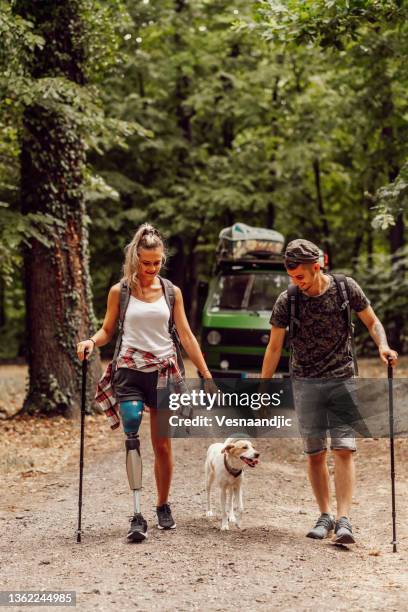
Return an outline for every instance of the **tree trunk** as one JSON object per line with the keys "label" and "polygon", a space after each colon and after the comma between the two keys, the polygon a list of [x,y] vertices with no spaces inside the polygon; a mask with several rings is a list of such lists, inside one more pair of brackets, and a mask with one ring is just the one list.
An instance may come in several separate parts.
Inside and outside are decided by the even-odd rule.
{"label": "tree trunk", "polygon": [[[385,160],[388,172],[388,179],[390,183],[394,181],[398,175],[400,169],[398,161],[398,146],[395,133],[395,107],[393,99],[393,92],[390,80],[385,78],[385,83],[383,91],[381,110],[383,128],[381,134],[384,142]],[[399,213],[396,219],[396,222],[389,233],[389,241],[391,258],[393,270],[393,276],[403,283],[405,279],[405,269],[399,262],[400,257],[397,251],[404,246],[404,223],[403,214]],[[388,338],[391,346],[400,353],[403,349],[403,336],[405,320],[402,312],[397,312],[389,323],[388,328]],[[383,66],[387,66],[386,61]]]}
{"label": "tree trunk", "polygon": [[331,266],[333,266],[332,255],[330,241],[330,231],[328,221],[325,212],[323,201],[322,191],[321,186],[320,163],[318,159],[313,160],[313,166],[315,181],[317,204],[321,220],[321,224],[323,232],[324,238],[324,247],[328,255],[329,261]]}
{"label": "tree trunk", "polygon": [[[401,213],[397,216],[395,225],[391,229],[389,237],[392,260],[392,264],[394,272],[394,276],[400,280],[401,284],[404,283],[405,277],[405,269],[401,261],[401,255],[397,252],[405,245],[404,232],[404,224],[403,213]],[[392,348],[401,353],[403,350],[403,332],[405,324],[405,318],[402,312],[398,311],[393,317],[390,325],[388,331],[389,342]]]}
{"label": "tree trunk", "polygon": [[[190,79],[179,70],[176,82],[175,96],[176,98],[176,113],[180,130],[184,138],[190,147],[192,141],[192,134],[191,119],[193,115],[193,109],[184,103],[190,93]],[[175,46],[176,50],[184,49],[185,45],[178,27],[178,22],[176,22],[176,31],[174,37]],[[180,15],[185,11],[189,9],[186,0],[175,0],[175,12]],[[183,148],[179,153],[179,159],[181,166],[185,163],[188,157],[188,152]]]}
{"label": "tree trunk", "polygon": [[188,310],[189,316],[188,316],[190,324],[194,332],[198,329],[199,325],[198,318],[198,287],[199,283],[198,278],[198,257],[195,250],[198,242],[198,233],[194,235],[190,244],[190,254],[188,258],[188,269],[187,284],[189,291],[189,306]]}
{"label": "tree trunk", "polygon": [[363,241],[363,233],[359,233],[355,238],[354,240],[351,259],[351,263],[353,271],[357,270],[356,269],[358,259],[360,251]]}
{"label": "tree trunk", "polygon": [[269,202],[267,208],[267,228],[273,229],[275,224],[276,213],[275,206],[273,203]]}
{"label": "tree trunk", "polygon": [[[85,149],[76,125],[60,109],[35,103],[25,109],[21,156],[21,193],[23,213],[37,213],[51,215],[55,221],[47,233],[48,245],[32,239],[24,254],[26,305],[27,352],[29,369],[29,388],[23,409],[29,413],[62,414],[71,417],[80,405],[81,367],[76,355],[76,343],[92,334],[94,320],[89,279],[88,254],[88,235],[85,223],[85,206],[82,187],[85,159]],[[82,45],[82,26],[80,18],[80,1],[72,0],[56,3],[50,0],[39,2],[18,0],[14,10],[34,24],[33,31],[45,37],[45,48],[37,53],[30,72],[34,78],[62,76],[79,84],[84,84],[84,49]],[[88,383],[89,396],[93,394],[96,380],[100,373],[99,357],[94,357],[90,363]]]}
{"label": "tree trunk", "polygon": [[168,272],[168,278],[184,292],[185,286],[185,275],[186,261],[184,250],[184,242],[182,237],[178,236],[172,236],[169,241],[169,246],[170,250],[175,252],[169,257]]}
{"label": "tree trunk", "polygon": [[367,215],[366,229],[367,251],[367,263],[370,267],[372,265],[373,255],[373,232],[372,221],[371,206],[370,202],[366,199]]}
{"label": "tree trunk", "polygon": [[4,327],[6,323],[5,304],[5,285],[4,281],[1,277],[0,280],[0,328]]}
{"label": "tree trunk", "polygon": [[390,250],[394,264],[398,261],[398,256],[397,251],[402,248],[405,244],[405,238],[403,213],[401,212],[397,216],[395,225],[391,228],[389,236]]}

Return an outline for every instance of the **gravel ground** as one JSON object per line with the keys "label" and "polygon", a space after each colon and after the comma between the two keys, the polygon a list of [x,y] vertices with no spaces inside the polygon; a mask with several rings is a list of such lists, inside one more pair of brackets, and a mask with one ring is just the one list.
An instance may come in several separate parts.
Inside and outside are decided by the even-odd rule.
{"label": "gravel ground", "polygon": [[203,468],[206,449],[212,440],[174,440],[175,470],[171,499],[178,530],[163,533],[155,528],[153,465],[147,414],[141,429],[144,466],[143,510],[150,526],[148,542],[130,545],[124,540],[133,506],[125,472],[123,434],[111,433],[103,416],[87,417],[82,544],[76,544],[79,422],[58,418],[50,420],[21,418],[0,423],[2,495],[0,514],[1,590],[76,590],[77,607],[82,610],[234,610],[238,609],[311,611],[352,610],[406,610],[408,606],[408,552],[407,502],[408,484],[405,467],[408,456],[408,439],[396,441],[398,552],[392,554],[388,440],[360,440],[356,459],[358,483],[352,517],[358,544],[349,549],[307,539],[304,535],[316,518],[316,509],[306,477],[305,464],[299,440],[283,439],[255,441],[262,457],[259,466],[246,475],[243,530],[219,531],[220,517],[206,519]]}

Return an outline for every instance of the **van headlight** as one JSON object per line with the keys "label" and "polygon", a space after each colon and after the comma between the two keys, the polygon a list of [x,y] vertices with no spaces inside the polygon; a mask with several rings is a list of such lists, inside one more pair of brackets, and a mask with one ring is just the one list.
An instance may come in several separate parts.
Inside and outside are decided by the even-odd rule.
{"label": "van headlight", "polygon": [[221,340],[221,335],[218,331],[214,330],[213,330],[209,332],[207,336],[207,341],[209,344],[214,346],[219,344]]}

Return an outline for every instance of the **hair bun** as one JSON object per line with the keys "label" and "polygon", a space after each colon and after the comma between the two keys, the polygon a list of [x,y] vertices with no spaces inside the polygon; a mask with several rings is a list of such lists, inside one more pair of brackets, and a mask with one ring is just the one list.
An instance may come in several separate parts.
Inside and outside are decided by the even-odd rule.
{"label": "hair bun", "polygon": [[156,235],[161,238],[161,235],[159,231],[151,225],[147,225],[146,223],[146,226],[143,230],[141,236],[148,235],[146,234],[151,234]]}

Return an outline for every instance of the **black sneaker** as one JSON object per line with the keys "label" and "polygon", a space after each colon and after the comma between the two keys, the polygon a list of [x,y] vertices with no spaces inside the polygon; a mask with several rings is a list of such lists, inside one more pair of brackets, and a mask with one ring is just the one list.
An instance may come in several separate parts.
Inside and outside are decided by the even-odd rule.
{"label": "black sneaker", "polygon": [[310,530],[305,536],[314,539],[325,539],[334,528],[335,524],[334,519],[330,514],[326,513],[322,513],[316,523],[312,530]]}
{"label": "black sneaker", "polygon": [[352,527],[350,522],[347,517],[343,516],[336,521],[335,526],[335,533],[331,541],[336,544],[355,544],[355,539],[352,533]]}
{"label": "black sneaker", "polygon": [[162,506],[156,507],[157,514],[158,518],[158,528],[163,530],[172,529],[176,529],[176,524],[172,516],[171,511],[169,504],[163,504]]}
{"label": "black sneaker", "polygon": [[140,542],[144,541],[147,537],[147,523],[141,513],[136,513],[131,520],[131,523],[129,531],[127,535],[127,540],[133,542]]}

